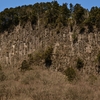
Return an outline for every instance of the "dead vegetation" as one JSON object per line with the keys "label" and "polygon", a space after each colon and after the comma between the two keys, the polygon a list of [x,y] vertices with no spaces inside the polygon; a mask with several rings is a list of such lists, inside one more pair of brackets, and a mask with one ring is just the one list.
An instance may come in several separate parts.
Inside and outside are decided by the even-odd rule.
{"label": "dead vegetation", "polygon": [[99,100],[100,96],[100,87],[99,82],[100,76],[96,76],[91,74],[91,75],[86,76],[82,75],[80,77],[80,73],[75,77],[79,77],[76,80],[69,82],[67,76],[63,74],[60,72],[54,71],[51,69],[44,68],[39,66],[32,66],[33,69],[28,71],[24,72],[19,71],[17,68],[7,68],[2,70],[4,73],[6,77],[6,79],[1,82],[0,83],[0,100]]}

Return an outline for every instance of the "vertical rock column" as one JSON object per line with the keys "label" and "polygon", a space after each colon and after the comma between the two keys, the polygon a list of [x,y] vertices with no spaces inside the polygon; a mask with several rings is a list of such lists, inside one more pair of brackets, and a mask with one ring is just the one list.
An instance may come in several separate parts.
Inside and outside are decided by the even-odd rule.
{"label": "vertical rock column", "polygon": [[74,33],[70,32],[69,33],[70,37],[71,49],[70,56],[73,56],[74,54],[73,41],[72,34]]}

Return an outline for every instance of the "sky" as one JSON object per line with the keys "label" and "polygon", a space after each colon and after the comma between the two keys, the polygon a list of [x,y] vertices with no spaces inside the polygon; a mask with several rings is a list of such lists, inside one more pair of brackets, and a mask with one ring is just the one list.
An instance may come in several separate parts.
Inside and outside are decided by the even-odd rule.
{"label": "sky", "polygon": [[[10,7],[16,8],[14,7],[25,5],[34,4],[38,2],[50,2],[54,0],[0,0],[0,12],[4,10],[6,8],[12,8]],[[100,7],[100,0],[55,0],[58,1],[59,4],[66,3],[70,4],[71,2],[74,6],[76,3],[81,4],[81,6],[85,8],[90,10],[92,8],[90,7],[96,6]]]}

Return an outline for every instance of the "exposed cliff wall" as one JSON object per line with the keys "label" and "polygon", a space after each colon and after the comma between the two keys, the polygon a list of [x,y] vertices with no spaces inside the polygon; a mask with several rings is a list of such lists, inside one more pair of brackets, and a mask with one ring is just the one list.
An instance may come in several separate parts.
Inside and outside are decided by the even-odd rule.
{"label": "exposed cliff wall", "polygon": [[[45,48],[48,46],[52,45],[53,47],[53,53],[52,62],[53,60],[52,67],[53,67],[58,69],[63,67],[64,68],[71,66],[75,66],[76,62],[76,60],[79,56],[84,62],[84,66],[83,71],[88,72],[95,72],[96,60],[98,52],[100,49],[100,32],[89,33],[86,31],[85,30],[84,34],[79,34],[79,30],[75,28],[73,31],[74,32],[70,32],[68,27],[67,27],[60,29],[59,33],[57,33],[56,29],[46,29],[41,26],[42,27],[35,27],[34,29],[32,28],[30,23],[26,23],[28,24],[23,28],[19,25],[11,32],[9,33],[7,32],[1,33],[0,38],[0,62],[2,66],[7,67],[19,67],[23,59],[27,58],[27,55],[39,49],[40,48]],[[75,37],[77,38],[75,42],[73,42]],[[77,36],[74,36],[75,35]],[[85,69],[87,70],[84,70]]]}

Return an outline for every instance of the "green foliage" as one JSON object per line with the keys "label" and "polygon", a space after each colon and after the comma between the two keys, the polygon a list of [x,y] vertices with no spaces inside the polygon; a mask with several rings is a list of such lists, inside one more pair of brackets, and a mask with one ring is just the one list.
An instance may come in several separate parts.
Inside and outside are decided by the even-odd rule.
{"label": "green foliage", "polygon": [[66,77],[67,76],[69,81],[73,81],[76,77],[76,74],[75,70],[71,67],[70,69],[70,67],[66,69],[65,72]]}
{"label": "green foliage", "polygon": [[21,68],[21,71],[25,71],[30,69],[30,67],[27,61],[25,60],[23,60],[23,61],[20,68]]}
{"label": "green foliage", "polygon": [[34,52],[32,59],[33,59],[33,63],[37,65],[44,59],[44,51],[40,49],[41,50],[36,50],[38,51]]}
{"label": "green foliage", "polygon": [[100,8],[96,7],[92,7],[89,13],[89,17],[86,19],[85,23],[88,27],[90,30],[91,31],[93,31],[93,26],[96,26],[99,30],[100,28]]}
{"label": "green foliage", "polygon": [[34,54],[29,54],[28,56],[28,60],[30,67],[33,63],[35,65],[39,65],[44,57],[44,51],[39,50],[39,51],[34,52]]}
{"label": "green foliage", "polygon": [[70,3],[69,6],[70,6],[70,10],[71,14],[73,13],[74,9],[74,7],[72,3]]}
{"label": "green foliage", "polygon": [[79,71],[80,70],[83,68],[84,64],[83,60],[79,58],[77,60],[76,67]]}
{"label": "green foliage", "polygon": [[76,24],[79,24],[83,22],[84,20],[84,16],[85,10],[80,4],[76,4],[74,7],[74,18],[76,22]]}
{"label": "green foliage", "polygon": [[70,15],[70,11],[67,6],[69,5],[66,3],[65,3],[60,7],[59,8],[59,14],[57,20],[56,19],[57,24],[62,23],[63,26],[67,26],[68,24],[68,19]]}
{"label": "green foliage", "polygon": [[[73,19],[73,23],[78,25],[78,26],[82,24],[88,26],[90,32],[92,31],[92,27],[95,25],[99,30],[100,28],[100,8],[96,7],[92,7],[90,11],[89,11],[84,8],[79,4],[76,4],[75,6],[72,4],[71,3],[68,5],[67,3],[63,3],[62,5],[58,5],[60,4],[55,0],[51,2],[47,2],[37,3],[33,5],[30,5],[26,6],[26,5],[19,7],[21,6],[14,8],[9,8],[11,9],[6,8],[4,11],[0,12],[0,32],[4,32],[5,30],[10,31],[12,31],[16,25],[21,24],[19,25],[24,26],[27,22],[31,22],[32,27],[38,23],[38,20],[41,22],[39,23],[46,27],[53,28],[58,27],[56,26],[61,26],[61,27],[69,25],[68,19],[71,18]],[[69,8],[67,7],[69,6]]]}
{"label": "green foliage", "polygon": [[33,53],[35,54],[30,54],[28,55],[28,59],[29,65],[33,64],[37,65],[40,64],[43,60],[45,64],[47,66],[45,67],[50,67],[52,63],[51,57],[52,57],[53,48],[51,47],[47,47],[47,49],[45,50],[41,50],[41,49],[35,52]]}
{"label": "green foliage", "polygon": [[48,47],[44,53],[44,55],[45,63],[46,67],[50,67],[52,63],[51,57],[52,57],[53,48],[52,47]]}
{"label": "green foliage", "polygon": [[21,71],[25,71],[30,69],[30,67],[32,64],[37,65],[41,64],[42,61],[44,61],[46,67],[50,67],[52,63],[51,57],[52,57],[53,48],[51,47],[49,47],[45,50],[40,50],[33,53],[35,54],[29,54],[28,56],[28,60],[23,60],[23,61],[20,68],[21,68]]}

